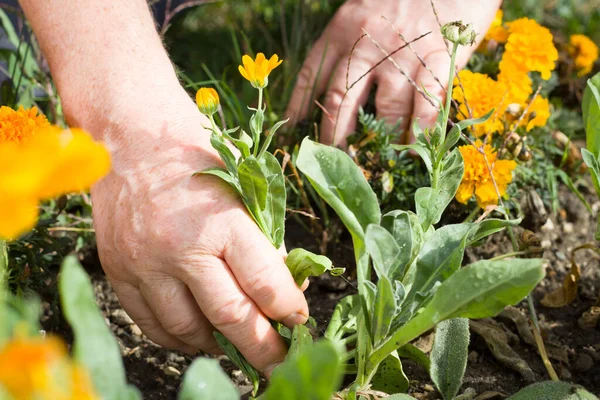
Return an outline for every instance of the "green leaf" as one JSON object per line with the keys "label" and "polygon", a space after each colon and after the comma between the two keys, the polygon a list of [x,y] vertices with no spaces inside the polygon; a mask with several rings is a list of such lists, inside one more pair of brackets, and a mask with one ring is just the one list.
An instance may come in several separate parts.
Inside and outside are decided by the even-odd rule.
{"label": "green leaf", "polygon": [[360,169],[347,154],[336,148],[316,143],[305,137],[302,143],[297,160],[297,166],[308,178],[312,185],[318,193],[336,212],[352,235],[356,245],[357,239],[359,245],[364,243],[365,230],[369,224],[379,224],[381,216],[377,197],[371,188]]}
{"label": "green leaf", "polygon": [[[239,138],[235,138],[231,136],[229,131],[223,133],[223,135],[237,147],[241,154],[243,159],[247,158],[251,154],[250,151],[253,146],[253,142],[251,137],[243,130],[241,130]],[[239,128],[235,128],[234,132],[236,130]]]}
{"label": "green leaf", "polygon": [[389,394],[404,393],[409,389],[409,381],[403,370],[401,361],[396,352],[393,352],[382,361],[371,381],[372,389],[384,392]]}
{"label": "green leaf", "polygon": [[263,156],[262,155],[266,153],[269,147],[273,137],[277,131],[281,126],[289,121],[289,118],[286,119],[278,122],[274,124],[274,126],[270,129],[266,138],[259,153],[258,157],[259,159]]}
{"label": "green leaf", "polygon": [[598,398],[580,386],[565,382],[555,381],[546,381],[533,384],[526,387],[507,399],[508,400],[537,400],[541,399],[548,400],[598,400]]}
{"label": "green leaf", "polygon": [[416,260],[414,268],[416,268],[413,282],[403,282],[409,290],[403,313],[411,313],[417,310],[433,293],[441,282],[443,282],[450,277],[460,268],[469,235],[475,228],[473,224],[464,223],[462,224],[446,225],[434,232],[430,239],[424,244]]}
{"label": "green leaf", "polygon": [[270,233],[270,235],[273,239],[273,244],[277,249],[283,244],[285,231],[286,195],[285,180],[281,166],[276,158],[271,153],[265,153],[259,161],[261,167],[264,175],[267,179],[268,188],[267,186],[266,206],[263,212],[263,216]]}
{"label": "green leaf", "polygon": [[97,306],[95,302],[94,293],[90,280],[77,260],[75,256],[67,256],[63,262],[58,282],[63,314],[74,332],[73,356],[90,374],[95,388],[104,399],[112,400],[123,399],[141,399],[141,395],[135,387],[127,385],[125,373],[119,347]]}
{"label": "green leaf", "polygon": [[415,200],[416,212],[419,217],[424,231],[428,230],[430,226],[437,224],[447,206],[454,197],[462,179],[464,168],[462,157],[458,149],[454,149],[443,161],[442,173],[440,175],[437,188],[423,187],[418,189],[415,194]]}
{"label": "green leaf", "polygon": [[254,155],[257,155],[258,147],[260,142],[260,138],[262,134],[264,121],[264,114],[263,110],[259,109],[250,109],[256,112],[251,116],[249,123],[250,129],[252,135],[252,139],[254,144]]}
{"label": "green leaf", "polygon": [[411,263],[418,254],[424,238],[424,234],[417,215],[411,212],[395,210],[385,214],[382,218],[381,225],[392,234],[398,246],[403,249],[410,249],[409,263]]}
{"label": "green leaf", "polygon": [[372,323],[371,326],[374,346],[376,346],[386,338],[397,310],[397,305],[394,296],[394,292],[391,281],[383,274],[379,279],[373,307],[373,314],[371,318]]}
{"label": "green leaf", "polygon": [[600,72],[587,81],[587,85],[582,100],[582,107],[584,126],[586,133],[586,148],[594,155],[595,159],[600,157]]}
{"label": "green leaf", "polygon": [[[411,256],[410,241],[410,237],[407,241],[404,237],[404,243],[409,242],[408,247],[405,243],[404,248],[400,248],[394,236],[384,228],[378,225],[372,224],[368,226],[365,237],[365,243],[367,250],[373,261],[373,264],[379,278],[386,277],[391,281],[402,278],[404,274],[404,270]],[[400,234],[411,236],[411,231],[405,231]],[[408,224],[408,216],[404,214],[404,223]]]}
{"label": "green leaf", "polygon": [[235,189],[237,193],[241,196],[242,195],[241,188],[236,178],[230,174],[227,170],[217,167],[212,167],[214,168],[209,168],[199,172],[195,173],[193,176],[199,175],[203,174],[216,176],[226,182]]}
{"label": "green leaf", "polygon": [[398,354],[401,358],[407,358],[412,360],[416,362],[422,366],[428,371],[430,370],[431,363],[429,358],[426,353],[421,350],[412,344],[408,343],[401,347],[397,350]]}
{"label": "green leaf", "polygon": [[239,400],[239,394],[227,375],[222,371],[217,360],[205,358],[197,358],[190,366],[187,370],[183,379],[182,388],[178,396],[178,400]]}
{"label": "green leaf", "polygon": [[260,376],[258,371],[252,366],[232,343],[223,335],[216,330],[213,334],[219,346],[224,352],[233,364],[234,363],[252,383],[253,387],[253,396],[258,392],[260,381]]}
{"label": "green leaf", "polygon": [[332,269],[332,263],[330,259],[322,255],[317,255],[304,249],[297,248],[292,250],[288,255],[285,262],[293,277],[297,285],[301,286],[309,276],[319,276],[325,272]]}
{"label": "green leaf", "polygon": [[351,334],[356,332],[357,317],[361,310],[360,300],[358,295],[348,295],[340,300],[337,304],[334,310],[324,336],[328,339],[334,341],[341,339],[346,334]]}
{"label": "green leaf", "polygon": [[589,213],[593,215],[592,208],[583,195],[577,187],[573,181],[566,172],[560,169],[554,169],[555,176],[559,177],[562,181],[578,198],[584,206],[585,206]]}
{"label": "green leaf", "polygon": [[473,235],[469,239],[469,244],[480,241],[482,239],[488,236],[503,230],[504,229],[509,226],[517,226],[522,222],[522,218],[515,219],[509,220],[489,218],[484,220],[477,224],[477,229]]}
{"label": "green leaf", "polygon": [[461,129],[459,124],[455,124],[451,129],[448,134],[444,142],[439,151],[437,156],[440,161],[446,153],[460,140]]}
{"label": "green leaf", "polygon": [[402,145],[394,144],[390,145],[394,150],[401,151],[413,150],[420,156],[424,163],[430,175],[433,171],[432,162],[431,157],[429,153],[429,150],[419,143],[413,143],[415,144]]}
{"label": "green leaf", "polygon": [[313,338],[310,332],[309,328],[304,325],[295,325],[292,333],[291,342],[288,352],[288,357],[290,357],[301,352],[302,350],[313,345]]}
{"label": "green leaf", "polygon": [[587,166],[589,167],[592,178],[593,183],[598,197],[600,197],[600,165],[597,158],[589,151],[586,149],[581,149],[583,159]]}
{"label": "green leaf", "polygon": [[230,174],[236,176],[238,171],[236,158],[222,138],[218,136],[214,131],[211,134],[210,142],[213,148],[218,152],[221,159],[224,163],[226,167]]}
{"label": "green leaf", "polygon": [[450,400],[454,398],[458,392],[460,388],[466,367],[468,354],[468,348],[470,335],[468,319],[462,318],[455,318],[440,322],[436,327],[434,344],[431,353],[431,359],[430,374],[433,381],[445,400]]}
{"label": "green leaf", "polygon": [[298,353],[287,358],[285,362],[275,368],[271,376],[270,385],[259,400],[304,400],[308,399],[315,400],[328,400],[341,383],[342,371],[339,352],[335,345],[327,340],[323,340],[310,347],[305,347]]}

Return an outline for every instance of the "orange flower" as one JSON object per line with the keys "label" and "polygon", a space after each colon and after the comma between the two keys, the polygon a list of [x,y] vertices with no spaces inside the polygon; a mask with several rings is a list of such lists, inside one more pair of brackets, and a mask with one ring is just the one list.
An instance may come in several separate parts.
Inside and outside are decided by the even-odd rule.
{"label": "orange flower", "polygon": [[[457,201],[461,203],[466,204],[474,193],[479,207],[484,208],[489,205],[497,205],[499,200],[497,191],[485,160],[487,158],[490,168],[493,164],[493,177],[496,183],[500,197],[505,195],[508,184],[512,182],[512,172],[516,166],[516,162],[512,160],[497,160],[497,155],[494,149],[487,143],[484,147],[480,140],[476,140],[475,145],[467,145],[459,147],[464,163],[464,172],[463,179],[457,191],[456,196]],[[477,150],[483,146],[485,157]]]}
{"label": "orange flower", "polygon": [[242,76],[251,83],[253,87],[260,89],[266,87],[268,84],[268,77],[271,71],[282,63],[284,60],[280,60],[276,54],[267,60],[263,53],[258,53],[254,61],[249,55],[244,55],[242,59],[243,66],[239,65],[238,69]]}
{"label": "orange flower", "polygon": [[200,112],[208,116],[212,115],[218,111],[218,107],[220,102],[218,94],[216,90],[212,88],[207,88],[203,87],[198,90],[196,94],[196,102]]}
{"label": "orange flower", "polygon": [[17,400],[94,400],[99,398],[94,392],[91,380],[87,372],[68,358],[64,343],[56,338],[27,338],[17,337],[8,342],[0,351],[0,386]]}
{"label": "orange flower", "polygon": [[19,142],[33,135],[36,130],[50,125],[43,113],[38,115],[38,111],[36,107],[25,109],[22,106],[17,110],[4,106],[0,106],[0,142]]}
{"label": "orange flower", "polygon": [[496,14],[494,19],[490,27],[486,33],[483,41],[488,41],[493,40],[499,43],[505,43],[508,37],[508,33],[507,29],[503,26],[503,12],[500,8]]}
{"label": "orange flower", "polygon": [[584,35],[580,34],[575,34],[570,37],[569,53],[575,60],[575,65],[578,71],[578,76],[582,76],[587,74],[591,71],[594,64],[598,58],[598,54],[599,52],[598,47],[591,39]]}

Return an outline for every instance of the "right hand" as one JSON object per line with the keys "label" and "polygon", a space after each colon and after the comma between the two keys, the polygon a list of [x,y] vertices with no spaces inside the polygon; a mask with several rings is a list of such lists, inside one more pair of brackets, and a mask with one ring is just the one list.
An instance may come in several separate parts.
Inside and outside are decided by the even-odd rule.
{"label": "right hand", "polygon": [[267,374],[286,356],[286,347],[278,333],[272,328],[268,318],[281,322],[290,327],[307,321],[308,307],[302,292],[295,283],[285,264],[283,255],[274,248],[251,218],[237,195],[223,182],[212,176],[191,176],[195,172],[222,164],[209,142],[208,120],[200,114],[188,95],[180,88],[174,93],[147,93],[148,97],[160,99],[142,109],[138,106],[124,107],[114,116],[91,125],[94,130],[102,129],[104,139],[111,151],[113,162],[112,172],[92,189],[94,217],[99,254],[104,269],[125,310],[151,340],[166,347],[194,354],[199,349],[212,353],[221,353],[212,334],[217,329],[226,336],[258,370]]}

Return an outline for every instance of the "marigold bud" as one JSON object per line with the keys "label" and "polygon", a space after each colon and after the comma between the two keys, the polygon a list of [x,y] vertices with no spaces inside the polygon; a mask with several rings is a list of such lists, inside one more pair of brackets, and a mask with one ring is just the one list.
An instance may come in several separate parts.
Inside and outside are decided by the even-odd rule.
{"label": "marigold bud", "polygon": [[451,42],[456,44],[463,45],[468,45],[470,46],[474,44],[477,33],[473,30],[472,24],[463,25],[462,21],[455,21],[446,24],[441,27],[441,32],[444,37]]}
{"label": "marigold bud", "polygon": [[208,116],[212,115],[218,111],[218,107],[220,102],[218,94],[215,89],[211,88],[205,88],[203,87],[198,90],[196,94],[196,102],[200,112]]}

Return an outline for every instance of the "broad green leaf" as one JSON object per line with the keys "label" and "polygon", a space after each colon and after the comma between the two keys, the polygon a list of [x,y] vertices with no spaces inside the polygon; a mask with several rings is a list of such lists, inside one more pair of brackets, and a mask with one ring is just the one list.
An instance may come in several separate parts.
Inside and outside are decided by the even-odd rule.
{"label": "broad green leaf", "polygon": [[598,197],[600,197],[600,164],[595,156],[591,152],[586,149],[581,149],[583,159],[586,164],[589,168],[592,177],[592,181],[594,185]]}
{"label": "broad green leaf", "polygon": [[526,387],[507,399],[508,400],[592,400],[598,400],[598,398],[580,386],[560,381],[546,381],[532,384]]}
{"label": "broad green leaf", "polygon": [[584,125],[586,132],[586,148],[594,155],[595,159],[600,157],[600,72],[587,81],[587,86],[584,92],[582,103],[582,109]]}
{"label": "broad green leaf", "polygon": [[348,295],[340,300],[337,304],[334,310],[324,336],[328,339],[333,341],[341,339],[346,334],[351,334],[356,332],[356,327],[357,317],[361,310],[360,300],[358,295]]}
{"label": "broad green leaf", "polygon": [[288,255],[285,262],[293,277],[297,285],[301,286],[309,276],[319,276],[325,272],[332,269],[332,263],[330,259],[322,255],[317,255],[304,249],[297,248],[291,251]]}
{"label": "broad green leaf", "polygon": [[409,389],[409,381],[403,370],[401,361],[396,352],[393,352],[382,361],[371,381],[372,389],[384,392],[389,394],[404,393]]}
{"label": "broad green leaf", "polygon": [[409,211],[394,210],[386,214],[382,217],[381,226],[388,230],[392,235],[396,241],[397,245],[401,248],[410,248],[410,254],[409,263],[413,261],[416,257],[422,245],[424,237],[424,233],[417,215]]}
{"label": "broad green leaf", "polygon": [[190,366],[184,375],[182,387],[178,396],[178,400],[239,400],[239,394],[227,375],[222,370],[217,360],[205,358],[197,358]]}
{"label": "broad green leaf", "polygon": [[348,155],[342,151],[333,147],[319,144],[305,138],[302,143],[297,160],[297,166],[307,177],[317,192],[336,212],[352,235],[354,240],[359,240],[359,244],[364,243],[365,230],[369,224],[380,224],[381,215],[377,197],[371,188],[360,169]]}
{"label": "broad green leaf", "polygon": [[77,260],[75,256],[67,256],[63,262],[58,282],[63,314],[74,332],[73,357],[88,370],[93,381],[95,388],[102,397],[107,400],[140,399],[140,394],[136,388],[127,384],[119,347],[97,306],[95,302],[94,293],[90,280]]}
{"label": "broad green leaf", "polygon": [[290,357],[313,345],[313,338],[310,332],[309,328],[304,325],[295,325],[292,333],[291,342],[288,352],[288,357]]}
{"label": "broad green leaf", "polygon": [[416,362],[422,366],[428,371],[430,370],[431,363],[429,358],[426,353],[421,350],[415,346],[409,343],[408,343],[401,347],[397,350],[398,354],[401,358],[407,358],[412,360]]}
{"label": "broad green leaf", "polygon": [[271,376],[270,384],[264,394],[260,396],[259,400],[304,400],[308,399],[315,400],[329,400],[331,396],[338,388],[341,382],[342,374],[342,368],[339,351],[333,343],[326,340],[322,340],[312,346],[301,349],[299,353],[287,358],[285,362],[275,368]]}
{"label": "broad green leaf", "polygon": [[375,365],[391,352],[407,343],[432,328],[438,323],[444,320],[454,318],[482,318],[494,316],[508,305],[514,305],[523,299],[537,284],[544,276],[543,259],[505,259],[493,261],[486,260],[477,262],[459,270],[439,286],[432,298],[418,314],[399,329],[370,356],[369,365]]}
{"label": "broad green leaf", "polygon": [[464,224],[447,225],[435,231],[431,237],[423,246],[412,268],[415,268],[414,280],[410,282],[403,282],[406,288],[410,288],[402,315],[416,311],[425,300],[429,298],[438,285],[450,277],[460,268],[468,238],[475,228],[473,224],[463,223]]}
{"label": "broad green leaf", "polygon": [[469,239],[469,244],[477,242],[486,237],[502,230],[509,226],[517,226],[522,222],[522,218],[507,220],[490,218],[484,220],[477,224],[477,229],[473,235]]}
{"label": "broad green leaf", "polygon": [[242,195],[241,188],[236,178],[231,175],[228,171],[222,168],[216,167],[212,167],[214,168],[209,168],[199,172],[195,173],[194,176],[203,174],[216,176],[226,182],[235,189],[237,193],[241,196]]}
{"label": "broad green leaf", "polygon": [[[399,247],[395,238],[388,230],[378,225],[372,224],[367,227],[365,238],[365,244],[368,252],[373,261],[373,264],[379,278],[384,277],[388,277],[390,281],[402,278],[406,266],[411,256],[410,242],[410,238],[404,242],[409,242],[408,249],[405,243],[403,248]],[[411,231],[404,231],[403,235],[411,235]],[[408,216],[405,215],[406,222],[408,225]]]}
{"label": "broad green leaf", "polygon": [[394,290],[391,282],[386,275],[382,275],[379,279],[373,307],[373,314],[371,318],[371,326],[374,346],[377,346],[380,342],[386,338],[397,310],[397,306],[394,294]]}
{"label": "broad green leaf", "polygon": [[224,163],[229,173],[235,176],[237,175],[237,163],[236,158],[222,138],[218,136],[215,132],[212,132],[210,140],[212,147],[218,152],[221,159]]}
{"label": "broad green leaf", "polygon": [[462,157],[458,149],[454,149],[443,161],[443,168],[439,178],[437,187],[423,187],[418,189],[415,194],[415,200],[416,212],[419,217],[424,231],[428,231],[429,227],[438,223],[444,211],[450,202],[454,197],[462,179],[464,168]]}
{"label": "broad green leaf", "polygon": [[[253,142],[251,137],[243,130],[241,130],[239,138],[235,138],[231,136],[230,132],[224,132],[223,135],[237,147],[241,154],[243,159],[247,158],[251,154],[250,151],[253,146]],[[235,130],[231,130],[233,131],[237,130],[237,127]]]}
{"label": "broad green leaf", "polygon": [[252,135],[252,139],[254,144],[254,155],[257,155],[258,147],[259,142],[260,144],[260,138],[262,134],[264,121],[264,111],[260,109],[255,109],[248,107],[252,110],[256,112],[251,116],[249,123],[250,130]]}
{"label": "broad green leaf", "polygon": [[230,360],[233,363],[238,367],[251,382],[253,386],[253,395],[256,395],[259,388],[260,380],[260,374],[245,358],[233,344],[223,335],[216,330],[213,334],[219,346],[224,352]]}
{"label": "broad green leaf", "polygon": [[417,142],[421,144],[424,148],[428,150],[430,149],[430,145],[422,129],[421,128],[417,118],[415,118],[412,125],[413,133]]}
{"label": "broad green leaf", "polygon": [[280,248],[283,243],[285,231],[286,195],[285,180],[281,166],[276,158],[271,153],[264,153],[259,162],[264,175],[267,179],[268,187],[267,186],[266,206],[263,212],[263,216],[267,226],[273,239],[273,243],[276,248]]}
{"label": "broad green leaf", "polygon": [[470,335],[468,319],[462,318],[455,318],[439,322],[436,327],[434,342],[430,358],[431,360],[430,371],[431,378],[442,395],[444,399],[450,400],[454,398],[459,391],[467,364],[468,348]]}
{"label": "broad green leaf", "polygon": [[268,134],[265,140],[259,153],[259,158],[261,158],[267,151],[269,147],[273,137],[277,131],[281,126],[289,121],[289,118],[286,119],[278,122],[274,124],[274,125],[268,132]]}
{"label": "broad green leaf", "polygon": [[422,144],[418,143],[403,145],[394,144],[390,145],[394,150],[401,151],[413,150],[420,156],[430,174],[431,174],[433,170],[431,157],[428,149],[423,146]]}

